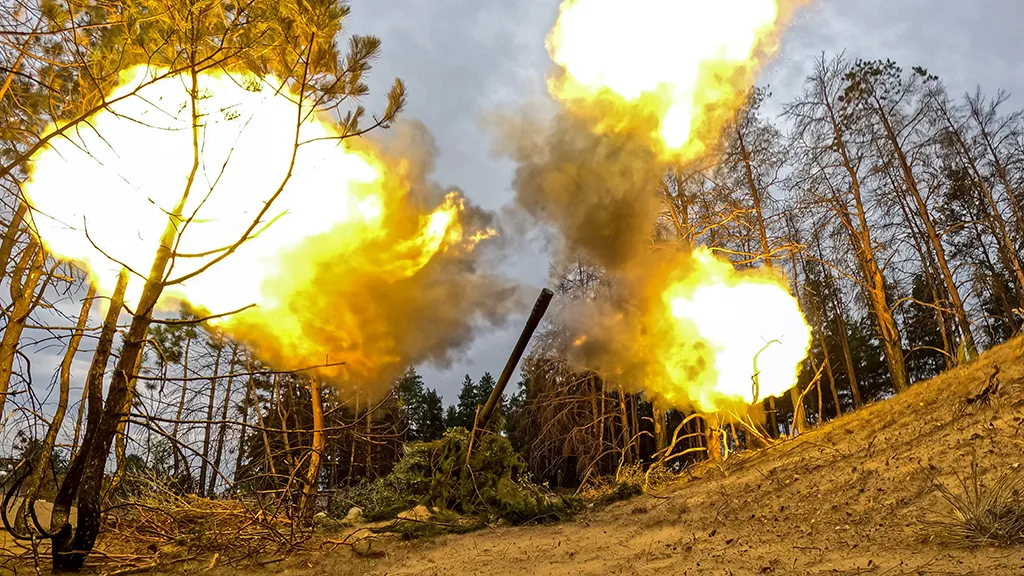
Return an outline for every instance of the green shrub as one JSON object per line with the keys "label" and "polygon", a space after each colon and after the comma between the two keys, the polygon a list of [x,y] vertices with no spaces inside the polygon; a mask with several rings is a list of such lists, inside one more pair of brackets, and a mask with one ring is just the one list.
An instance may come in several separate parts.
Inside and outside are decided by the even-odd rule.
{"label": "green shrub", "polygon": [[[366,518],[371,521],[387,518],[420,504],[488,521],[500,519],[517,524],[565,519],[575,513],[582,507],[577,499],[554,496],[528,480],[525,463],[506,438],[491,434],[478,436],[467,465],[466,452],[470,434],[463,428],[451,428],[442,439],[433,442],[408,444],[402,459],[391,474],[372,482],[361,484],[347,491],[339,502],[362,507]],[[335,514],[342,514],[348,509],[336,509]]]}

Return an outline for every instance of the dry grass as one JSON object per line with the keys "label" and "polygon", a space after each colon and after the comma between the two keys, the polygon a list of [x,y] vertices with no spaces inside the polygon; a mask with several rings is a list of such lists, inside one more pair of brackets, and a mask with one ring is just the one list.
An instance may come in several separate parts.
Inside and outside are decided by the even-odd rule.
{"label": "dry grass", "polygon": [[973,547],[988,546],[1011,546],[1024,544],[1024,477],[1012,468],[1003,472],[988,486],[980,480],[977,463],[972,463],[970,474],[963,476],[956,474],[956,486],[952,489],[936,481],[934,483],[938,492],[951,508],[939,514],[940,518],[929,522],[937,539],[943,542]]}

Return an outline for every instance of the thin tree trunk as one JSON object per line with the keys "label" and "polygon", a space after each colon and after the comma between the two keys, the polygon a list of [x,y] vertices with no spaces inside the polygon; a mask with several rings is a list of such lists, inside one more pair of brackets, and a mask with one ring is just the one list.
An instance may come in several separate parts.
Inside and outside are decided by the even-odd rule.
{"label": "thin tree trunk", "polygon": [[232,352],[228,368],[228,375],[222,411],[221,415],[218,434],[214,460],[212,466],[207,494],[210,498],[214,495],[220,468],[226,436],[227,428],[226,422],[228,418],[233,384],[234,372],[238,349],[236,344],[232,344]]}
{"label": "thin tree trunk", "polygon": [[180,440],[180,429],[186,403],[186,398],[188,389],[190,349],[193,337],[191,329],[187,328],[184,352],[182,358],[182,367],[183,377],[181,383],[181,392],[174,422],[173,421],[171,433],[173,457],[173,476],[177,482],[183,473],[186,479],[184,486],[186,491],[191,488],[191,471],[187,460],[181,452],[180,446],[176,443]]}
{"label": "thin tree trunk", "polygon": [[766,420],[769,427],[768,433],[770,438],[774,438],[778,437],[779,432],[777,414],[776,401],[774,396],[770,396],[767,400],[768,410],[768,416]]}
{"label": "thin tree trunk", "polygon": [[838,418],[842,415],[842,411],[836,382],[831,363],[830,354],[826,341],[827,339],[821,323],[820,314],[816,313],[816,326],[817,330],[820,335],[820,342],[822,349],[825,367],[830,386],[830,389],[835,406],[836,418]]}
{"label": "thin tree trunk", "polygon": [[976,98],[967,98],[971,116],[974,119],[983,142],[990,155],[997,177],[1002,185],[1017,223],[1018,233],[1024,235],[1024,207],[1020,202],[1020,198],[1009,176],[1006,163],[1000,154],[992,135],[986,127],[986,123],[982,117],[986,114],[981,108],[982,103],[979,94]]}
{"label": "thin tree trunk", "polygon": [[631,464],[633,460],[631,451],[632,439],[633,435],[630,429],[626,398],[623,388],[620,386],[618,387],[619,397],[620,423],[622,431],[622,441],[621,446],[623,463]]}
{"label": "thin tree trunk", "polygon": [[[968,145],[950,116],[948,110],[942,105],[941,110],[952,140],[956,143],[956,147],[963,162],[968,166],[981,194],[989,209],[990,220],[994,225],[1001,256],[1005,263],[1013,273],[1017,281],[1015,290],[1018,303],[1024,306],[1024,271],[1013,240],[1000,211],[998,204],[979,167]],[[1010,185],[1004,174],[999,175],[1005,187]],[[1002,167],[996,154],[997,174],[1001,172]],[[994,149],[989,145],[990,153],[995,153]],[[984,140],[988,144],[988,138],[983,136]],[[1012,187],[1007,190],[1012,194]],[[1011,199],[1011,204],[1016,204]]]}
{"label": "thin tree trunk", "polygon": [[[945,317],[942,311],[942,305],[946,299],[945,294],[936,279],[933,266],[937,266],[932,257],[933,256],[926,248],[920,232],[911,217],[910,209],[897,192],[898,203],[910,229],[914,248],[918,254],[925,277],[932,295],[934,310],[943,345],[945,364],[947,369],[952,367],[952,359],[955,349],[949,338],[948,329]],[[897,188],[897,184],[890,174],[890,180],[895,191]]]}
{"label": "thin tree trunk", "polygon": [[[755,211],[755,217],[763,264],[769,269],[774,268],[762,206],[762,193],[755,181],[750,157],[743,138],[742,132],[737,124],[737,134],[741,152],[741,160],[744,166],[744,170]],[[769,412],[766,424],[770,425],[771,431],[770,436],[774,438],[777,434],[777,416],[776,401],[774,397],[768,397]]]}
{"label": "thin tree trunk", "polygon": [[368,400],[365,412],[365,418],[366,448],[364,474],[368,480],[371,476],[371,468],[372,448],[373,444],[370,440],[372,437],[372,413],[370,409],[370,403]]}
{"label": "thin tree trunk", "polygon": [[875,108],[885,132],[886,137],[896,156],[906,188],[918,209],[918,215],[924,226],[949,297],[963,337],[962,343],[971,357],[976,357],[978,352],[964,303],[948,263],[945,250],[928,208],[922,196],[913,170],[882,104],[874,95]]}
{"label": "thin tree trunk", "polygon": [[242,416],[242,424],[240,432],[235,464],[232,477],[235,484],[239,482],[247,439],[248,419],[250,408],[255,402],[252,395],[253,379],[251,365],[247,362],[248,381],[246,386],[246,390],[243,402]]}
{"label": "thin tree trunk", "polygon": [[312,443],[309,467],[300,510],[302,514],[307,514],[315,504],[315,499],[318,492],[320,474],[323,454],[326,446],[324,430],[324,417],[320,383],[318,379],[312,377],[310,381],[313,429],[312,434]]}
{"label": "thin tree trunk", "polygon": [[352,440],[351,445],[350,459],[348,473],[348,480],[350,485],[352,484],[355,474],[355,464],[356,456],[357,436],[355,430],[359,420],[359,395],[357,391],[355,396],[353,418],[354,417],[351,435]]}
{"label": "thin tree trunk", "polygon": [[[908,381],[900,331],[893,317],[886,292],[884,276],[875,256],[874,247],[863,201],[860,177],[849,154],[844,133],[844,127],[827,94],[823,94],[833,134],[833,147],[839,153],[842,165],[850,179],[850,192],[854,202],[858,223],[856,228],[849,219],[845,200],[837,212],[850,234],[850,239],[855,249],[866,283],[866,287],[874,311],[878,334],[883,344],[893,386],[896,392],[901,392],[907,389]],[[854,396],[859,398],[859,390]],[[853,383],[851,370],[851,384]]]}
{"label": "thin tree trunk", "polygon": [[[632,415],[632,428],[636,431],[636,435],[638,435],[642,429],[638,413],[638,407],[639,399],[637,395],[633,395],[630,402]],[[633,444],[634,454],[634,461],[639,462],[642,460],[642,455],[641,443],[639,440]]]}
{"label": "thin tree trunk", "polygon": [[[799,381],[790,390],[791,399],[794,407],[794,428],[802,433],[806,431],[809,427],[807,422],[806,411],[800,398],[801,394]],[[798,270],[796,260],[795,251],[790,251],[790,264],[792,269],[794,294],[798,302],[801,301],[801,295]]]}
{"label": "thin tree trunk", "polygon": [[[200,475],[198,489],[198,493],[201,497],[206,495],[207,472],[212,438],[212,421],[215,407],[216,391],[224,343],[222,338],[215,336],[216,350],[214,368],[210,383],[210,388],[204,428],[202,455],[200,462]],[[215,480],[216,471],[211,470],[210,474]]]}
{"label": "thin tree trunk", "polygon": [[75,430],[73,456],[77,456],[78,441],[85,408],[88,407],[88,419],[86,423],[86,432],[92,427],[96,426],[103,407],[102,389],[105,372],[110,357],[118,320],[122,308],[129,277],[127,270],[122,269],[119,275],[113,293],[110,298],[104,320],[83,389],[83,395],[78,414]]}
{"label": "thin tree trunk", "polygon": [[6,276],[8,267],[15,244],[16,245],[18,237],[22,232],[21,228],[27,208],[23,202],[18,202],[18,205],[12,216],[12,220],[8,225],[0,245],[0,280]]}
{"label": "thin tree trunk", "polygon": [[706,430],[707,455],[709,460],[718,461],[722,459],[722,431],[720,424],[718,413],[704,414],[704,416],[707,425]]}
{"label": "thin tree trunk", "polygon": [[[863,404],[857,380],[855,368],[848,336],[848,328],[846,322],[846,308],[834,279],[830,271],[823,267],[824,277],[828,292],[833,295],[832,304],[835,308],[834,317],[838,326],[837,332],[840,341],[848,384],[851,389],[851,394],[855,410],[860,408]],[[822,254],[820,238],[815,238],[818,255]],[[837,403],[837,413],[839,408]]]}
{"label": "thin tree trunk", "polygon": [[86,431],[82,450],[71,463],[56,498],[70,505],[77,495],[78,507],[78,524],[73,532],[65,517],[55,515],[50,522],[58,521],[59,529],[52,529],[51,550],[54,571],[77,571],[81,569],[99,534],[102,512],[102,489],[104,470],[121,417],[120,411],[132,401],[135,391],[137,369],[147,338],[153,311],[163,291],[166,273],[189,194],[200,164],[198,91],[198,70],[193,66],[191,77],[191,100],[193,162],[186,186],[177,206],[170,212],[152,265],[140,295],[134,316],[123,339],[122,348],[113,372],[104,409],[96,426]]}
{"label": "thin tree trunk", "polygon": [[86,296],[83,300],[78,319],[59,368],[59,384],[60,388],[58,402],[46,433],[39,446],[30,474],[20,490],[23,497],[21,506],[16,518],[16,525],[23,534],[27,524],[26,517],[29,508],[38,498],[43,478],[49,467],[57,436],[63,424],[69,401],[71,368],[85,329],[96,291],[95,286],[90,283]]}
{"label": "thin tree trunk", "polygon": [[821,388],[820,382],[816,385],[817,401],[817,407],[818,411],[817,420],[818,420],[817,425],[819,426],[823,423],[824,419],[823,392]]}
{"label": "thin tree trunk", "polygon": [[[105,493],[103,499],[104,502],[111,502],[116,496],[117,492],[125,477],[127,472],[126,462],[127,452],[127,441],[130,423],[127,417],[123,417],[119,421],[115,438],[115,472]],[[132,398],[130,397],[122,409],[122,411],[126,416],[130,416]],[[141,366],[142,358],[144,352],[144,348],[139,350],[136,366]]]}
{"label": "thin tree trunk", "polygon": [[10,381],[13,375],[13,368],[23,330],[36,300],[36,289],[44,269],[45,259],[45,249],[33,240],[25,249],[12,275],[10,283],[10,297],[13,305],[0,344],[0,419],[3,419],[5,405],[9,391]]}
{"label": "thin tree trunk", "polygon": [[[265,423],[259,401],[259,397],[255,388],[255,384],[254,380],[250,375],[248,383],[251,395],[253,399],[255,412],[257,416],[257,423],[259,425],[264,447],[264,455],[266,463],[265,471],[269,471],[273,481],[277,481],[277,475],[276,466],[274,462],[269,434],[266,428]],[[252,372],[251,365],[248,372]],[[268,416],[270,415],[268,410]]]}
{"label": "thin tree trunk", "polygon": [[658,404],[658,400],[656,399],[651,402],[652,408],[652,416],[654,427],[656,443],[656,451],[660,452],[666,448],[668,443],[665,418],[665,414]]}

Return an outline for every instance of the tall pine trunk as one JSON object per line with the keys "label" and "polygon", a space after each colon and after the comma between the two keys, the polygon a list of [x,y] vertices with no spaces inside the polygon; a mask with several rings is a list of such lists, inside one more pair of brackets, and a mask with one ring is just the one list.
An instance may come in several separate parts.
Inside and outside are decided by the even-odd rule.
{"label": "tall pine trunk", "polygon": [[949,297],[963,338],[961,343],[972,358],[977,356],[978,352],[964,303],[947,260],[946,252],[927,205],[920,191],[916,176],[882,103],[878,99],[877,95],[873,95],[874,107],[884,131],[885,136],[896,156],[906,189],[913,200],[918,212],[918,216],[924,227]]}

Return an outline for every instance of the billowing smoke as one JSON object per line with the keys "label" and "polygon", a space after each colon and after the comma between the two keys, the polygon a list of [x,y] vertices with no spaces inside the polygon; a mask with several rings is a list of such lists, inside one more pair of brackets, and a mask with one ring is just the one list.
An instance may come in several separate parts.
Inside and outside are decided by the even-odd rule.
{"label": "billowing smoke", "polygon": [[554,227],[561,239],[560,256],[583,256],[606,268],[619,269],[642,254],[647,247],[654,221],[660,208],[654,193],[659,180],[659,160],[642,123],[636,128],[603,135],[595,133],[584,119],[562,110],[550,125],[508,118],[499,123],[498,147],[517,163],[514,179],[516,202],[533,217]]}
{"label": "billowing smoke", "polygon": [[655,227],[662,206],[657,189],[669,168],[711,155],[720,145],[722,130],[745,100],[759,64],[776,46],[779,31],[797,3],[780,0],[691,1],[647,0],[626,4],[605,0],[566,0],[546,45],[556,67],[547,83],[557,108],[552,121],[525,111],[498,121],[495,147],[517,163],[514,182],[517,206],[557,231],[556,257],[560,265],[580,261],[604,281],[598,289],[579,277],[569,279],[569,297],[556,306],[554,351],[576,364],[676,407],[711,411],[743,405],[792,388],[809,344],[810,334],[785,279],[768,270],[740,272],[705,249],[656,242]]}

